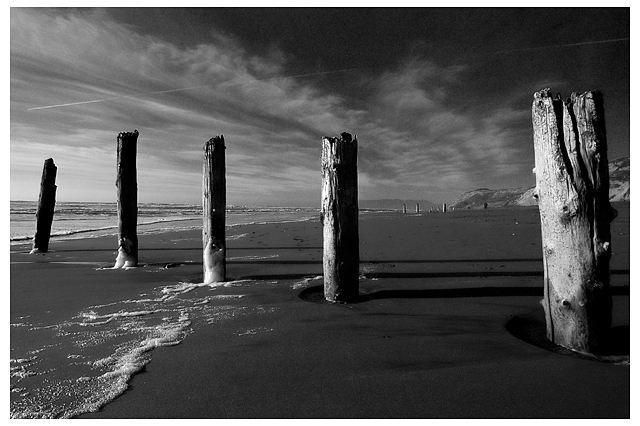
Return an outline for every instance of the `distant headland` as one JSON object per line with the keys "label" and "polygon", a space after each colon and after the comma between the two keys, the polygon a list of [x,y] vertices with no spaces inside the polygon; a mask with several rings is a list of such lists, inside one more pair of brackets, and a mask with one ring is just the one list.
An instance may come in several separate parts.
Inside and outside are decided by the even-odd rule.
{"label": "distant headland", "polygon": [[[459,197],[451,206],[455,209],[468,209],[483,208],[486,202],[488,208],[511,206],[532,206],[537,204],[533,196],[534,187],[515,187],[517,188],[494,189],[482,188],[466,192]],[[610,201],[621,201],[626,202],[630,201],[630,156],[624,156],[609,162],[609,170],[610,186],[609,195]]]}

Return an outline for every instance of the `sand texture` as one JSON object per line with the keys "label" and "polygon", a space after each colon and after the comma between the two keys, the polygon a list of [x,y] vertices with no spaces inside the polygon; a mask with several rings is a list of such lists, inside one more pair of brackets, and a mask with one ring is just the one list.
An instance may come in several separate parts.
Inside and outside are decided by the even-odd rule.
{"label": "sand texture", "polygon": [[[227,276],[238,284],[200,291],[227,297],[225,304],[242,310],[243,314],[198,327],[178,345],[153,349],[151,362],[130,380],[128,390],[97,412],[84,414],[82,418],[629,418],[630,414],[630,376],[629,357],[630,285],[629,204],[615,205],[620,214],[612,224],[613,345],[605,362],[577,356],[544,343],[542,296],[542,259],[538,207],[457,211],[445,213],[369,213],[360,216],[360,302],[340,305],[322,301],[322,224],[318,221],[239,226],[227,231]],[[29,255],[30,245],[11,247],[11,319],[29,316],[58,322],[87,306],[137,296],[164,285],[202,282],[202,239],[198,230],[139,236],[139,267],[127,270],[97,270],[114,264],[117,246],[113,237],[53,242],[47,255]]]}

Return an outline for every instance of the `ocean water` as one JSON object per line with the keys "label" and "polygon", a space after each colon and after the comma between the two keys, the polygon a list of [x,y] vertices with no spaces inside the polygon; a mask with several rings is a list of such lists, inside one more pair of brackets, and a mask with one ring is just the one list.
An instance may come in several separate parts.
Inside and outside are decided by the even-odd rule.
{"label": "ocean water", "polygon": [[[97,410],[124,392],[132,375],[141,370],[150,360],[155,349],[179,344],[199,328],[249,315],[271,315],[271,310],[244,304],[242,291],[249,286],[282,285],[275,281],[240,280],[214,284],[179,282],[157,286],[152,291],[115,302],[87,306],[61,319],[49,320],[45,314],[10,319],[10,418],[71,418],[80,414]],[[57,203],[51,241],[58,239],[88,238],[117,233],[115,203]],[[192,205],[143,204],[139,208],[139,233],[150,233],[176,229],[197,229],[202,227],[201,207]],[[227,227],[251,223],[302,221],[319,218],[317,208],[231,207],[227,215]],[[11,202],[11,244],[23,244],[32,238],[35,221],[36,202]],[[316,277],[292,284],[294,288],[306,287]],[[233,294],[219,294],[219,286],[234,287]],[[269,330],[249,329],[237,333],[254,334]]]}
{"label": "ocean water", "polygon": [[[117,216],[116,203],[100,203],[56,202],[50,240],[85,238],[117,234]],[[202,205],[176,204],[140,203],[138,207],[138,234],[165,232],[175,230],[202,229]],[[319,218],[319,208],[302,207],[227,206],[226,225],[231,226],[254,223],[295,221]],[[10,244],[22,244],[33,238],[35,232],[37,201],[10,201]]]}

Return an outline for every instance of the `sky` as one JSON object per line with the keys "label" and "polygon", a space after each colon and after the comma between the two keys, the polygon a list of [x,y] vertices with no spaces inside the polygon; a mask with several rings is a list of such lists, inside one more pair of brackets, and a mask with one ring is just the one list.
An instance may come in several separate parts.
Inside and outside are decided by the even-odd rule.
{"label": "sky", "polygon": [[495,189],[535,185],[531,107],[534,92],[547,88],[567,99],[571,92],[602,91],[604,100],[609,160],[630,154],[630,8],[337,8],[298,9],[282,8],[106,8],[10,8],[10,200],[37,200],[44,159],[53,158],[58,168],[58,201],[116,201],[116,135],[138,129],[138,201],[201,204],[203,144],[214,136],[223,135],[226,143],[227,203],[235,205],[319,206],[321,186],[320,159],[322,137],[348,132],[358,137],[359,199],[414,199],[450,204],[464,192],[483,187]]}

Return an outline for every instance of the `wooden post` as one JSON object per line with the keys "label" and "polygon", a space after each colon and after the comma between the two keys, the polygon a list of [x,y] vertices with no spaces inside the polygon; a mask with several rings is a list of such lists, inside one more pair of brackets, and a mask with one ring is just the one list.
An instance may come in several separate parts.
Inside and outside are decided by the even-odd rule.
{"label": "wooden post", "polygon": [[131,132],[122,132],[117,135],[117,178],[116,182],[117,190],[118,236],[118,255],[116,261],[115,268],[134,267],[138,264],[137,212],[137,170],[136,163],[138,130]]}
{"label": "wooden post", "polygon": [[332,302],[355,302],[359,296],[359,241],[358,216],[357,138],[343,132],[339,138],[322,137],[322,189],[321,218],[323,225],[323,262],[325,299]]}
{"label": "wooden post", "polygon": [[420,207],[419,203],[416,203],[416,205],[415,212],[418,213],[420,212]]}
{"label": "wooden post", "polygon": [[406,204],[403,203],[403,214],[406,214],[407,211]]}
{"label": "wooden post", "polygon": [[225,229],[226,196],[225,147],[224,137],[220,135],[211,139],[204,144],[203,183],[203,267],[204,283],[225,282],[226,274],[226,252]]}
{"label": "wooden post", "polygon": [[609,264],[611,253],[610,222],[617,216],[608,199],[609,183],[606,136],[602,93],[586,92],[581,95],[574,94],[564,103],[559,96],[553,100],[549,88],[535,93],[532,108],[532,118],[534,134],[536,189],[534,195],[538,202],[541,221],[544,273],[544,298],[542,302],[545,312],[548,338],[554,343],[579,352],[594,353],[607,344],[611,321],[612,302],[609,281]]}
{"label": "wooden post", "polygon": [[33,241],[33,246],[31,253],[47,252],[49,244],[52,223],[55,209],[56,184],[57,169],[52,158],[45,159],[41,181],[40,191],[36,215],[36,229]]}
{"label": "wooden post", "polygon": [[447,212],[447,207],[446,203],[443,203],[442,210],[443,212]]}

